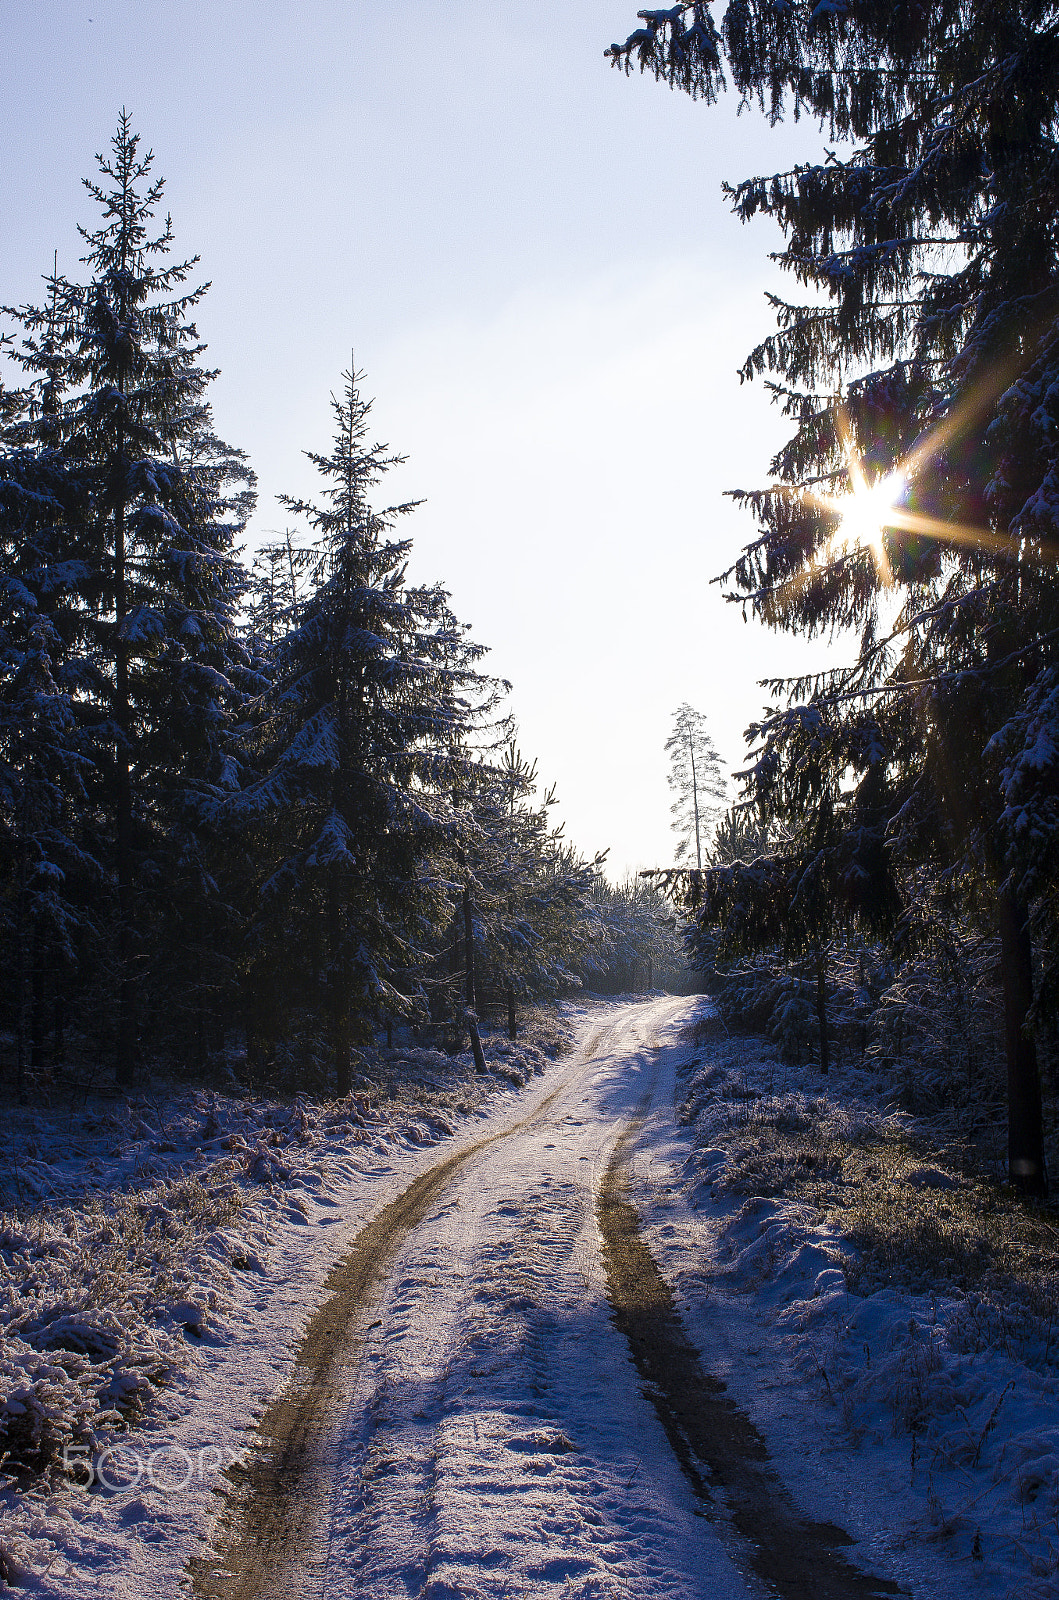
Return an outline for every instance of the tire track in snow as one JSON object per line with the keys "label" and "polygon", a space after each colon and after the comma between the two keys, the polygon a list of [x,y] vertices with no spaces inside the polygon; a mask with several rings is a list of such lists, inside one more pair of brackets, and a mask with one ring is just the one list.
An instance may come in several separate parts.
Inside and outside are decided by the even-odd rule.
{"label": "tire track in snow", "polygon": [[436,1163],[364,1229],[329,1283],[331,1293],[306,1330],[294,1381],[265,1415],[242,1501],[232,1506],[225,1549],[193,1569],[200,1600],[260,1600],[291,1596],[500,1600],[500,1596],[590,1600],[665,1594],[668,1600],[736,1600],[749,1592],[710,1524],[701,1518],[612,1321],[606,1295],[595,1199],[616,1140],[654,1070],[652,1027],[671,1018],[682,1003],[668,1000],[631,1005],[589,1036],[562,1084],[524,1119]]}
{"label": "tire track in snow", "polygon": [[361,1231],[349,1253],[327,1279],[328,1298],[310,1320],[300,1345],[292,1379],[263,1415],[257,1430],[257,1447],[248,1468],[233,1467],[227,1475],[237,1491],[221,1524],[223,1548],[189,1564],[195,1594],[203,1600],[261,1600],[273,1593],[288,1594],[282,1575],[299,1555],[310,1570],[326,1566],[326,1531],[321,1529],[321,1508],[327,1505],[342,1443],[339,1426],[345,1419],[361,1348],[360,1314],[371,1301],[372,1292],[406,1235],[422,1222],[458,1170],[485,1148],[539,1121],[566,1087],[563,1083],[525,1118],[470,1145],[428,1169]]}
{"label": "tire track in snow", "polygon": [[372,1583],[349,1590],[375,1600],[406,1592],[431,1600],[501,1596],[724,1596],[731,1600],[746,1592],[715,1538],[693,1519],[693,1509],[650,1407],[644,1403],[603,1295],[593,1181],[631,1107],[627,1080],[650,1069],[651,1048],[642,1035],[657,1004],[632,1010],[589,1048],[619,1107],[603,1105],[584,1074],[573,1080],[553,1112],[544,1142],[521,1139],[489,1151],[458,1182],[506,1197],[481,1227],[482,1242],[468,1296],[444,1313],[459,1316],[467,1331],[445,1376],[445,1401],[434,1439],[433,1482],[425,1527],[430,1553],[425,1569],[401,1567],[401,1530],[388,1527],[389,1548],[379,1552]]}
{"label": "tire track in snow", "polygon": [[615,1323],[627,1338],[632,1355],[675,1454],[697,1497],[716,1514],[718,1489],[745,1550],[730,1550],[737,1565],[747,1558],[754,1571],[781,1600],[871,1600],[904,1592],[888,1580],[874,1578],[851,1566],[836,1549],[854,1543],[841,1529],[801,1517],[770,1462],[765,1441],[750,1419],[727,1394],[724,1384],[704,1371],[698,1353],[686,1335],[671,1292],[641,1236],[639,1218],[628,1197],[628,1165],[631,1150],[654,1096],[654,1084],[642,1098],[637,1114],[616,1143],[599,1192],[598,1212]]}

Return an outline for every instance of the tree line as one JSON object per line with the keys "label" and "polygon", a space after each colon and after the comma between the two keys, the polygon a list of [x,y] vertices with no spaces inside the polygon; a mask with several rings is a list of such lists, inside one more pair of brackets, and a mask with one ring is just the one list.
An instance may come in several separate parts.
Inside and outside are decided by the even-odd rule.
{"label": "tree line", "polygon": [[96,228],[82,229],[84,281],[51,271],[43,304],[5,308],[9,383],[0,390],[0,958],[6,976],[0,1014],[20,1093],[49,1065],[110,1063],[119,1085],[129,1085],[144,1062],[172,1061],[205,1073],[241,1040],[249,1073],[350,1088],[356,1050],[404,1018],[450,1025],[479,1051],[476,1010],[498,996],[513,1034],[520,1003],[600,973],[628,938],[627,917],[602,878],[603,857],[584,858],[566,843],[505,710],[506,685],[493,677],[441,584],[413,584],[408,576],[407,504],[377,506],[381,482],[400,458],[370,439],[369,404],[352,363],[332,401],[333,439],[309,457],[319,477],[315,499],[283,498],[291,528],[245,566],[239,546],[255,503],[255,476],[244,454],[218,438],[207,394],[212,377],[193,317],[207,287],[192,284],[197,259],[174,260],[172,222],[157,218],[164,190],[125,114],[88,190],[100,213]]}
{"label": "tree line", "polygon": [[840,965],[851,1015],[876,1011],[904,972],[903,1016],[941,1023],[960,1000],[965,1048],[973,1054],[975,1025],[965,1000],[993,972],[1001,996],[1010,1182],[1032,1195],[1047,1192],[1041,1072],[1059,1017],[1059,58],[1059,11],[1040,0],[898,6],[880,1],[732,0],[718,17],[700,1],[639,13],[640,27],[607,54],[621,70],[640,69],[708,104],[729,88],[773,122],[810,115],[833,144],[819,161],[725,186],[739,218],[769,217],[783,235],[776,259],[799,291],[771,298],[777,324],[747,357],[741,377],[764,380],[792,429],[763,488],[735,492],[757,522],[757,533],[722,579],[730,599],[772,628],[851,641],[842,666],[767,685],[770,703],[753,729],[742,796],[709,863],[671,878],[692,919],[692,941],[702,962],[799,974],[802,1007],[817,1010],[822,1064],[828,1063],[827,993]]}

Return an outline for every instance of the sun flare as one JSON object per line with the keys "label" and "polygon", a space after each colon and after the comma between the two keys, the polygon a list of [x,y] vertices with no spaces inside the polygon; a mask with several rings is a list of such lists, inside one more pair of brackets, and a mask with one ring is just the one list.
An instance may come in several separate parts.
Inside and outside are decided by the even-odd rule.
{"label": "sun flare", "polygon": [[870,486],[860,473],[854,477],[852,493],[831,502],[842,517],[836,536],[836,542],[846,549],[868,548],[878,557],[884,552],[883,532],[894,524],[894,513],[907,485],[903,474],[895,471]]}
{"label": "sun flare", "polygon": [[910,489],[936,454],[969,432],[1010,376],[1010,367],[1003,363],[992,379],[964,398],[942,421],[923,433],[892,472],[869,483],[845,405],[837,401],[834,412],[837,438],[845,456],[847,485],[843,494],[832,494],[811,488],[792,491],[813,511],[829,513],[837,522],[799,575],[788,580],[788,587],[812,581],[820,573],[863,551],[870,554],[883,587],[892,588],[896,580],[890,556],[896,546],[917,553],[929,541],[950,552],[962,547],[999,560],[1059,566],[1059,542],[1037,535],[1012,537],[1011,533],[933,515],[909,505]]}

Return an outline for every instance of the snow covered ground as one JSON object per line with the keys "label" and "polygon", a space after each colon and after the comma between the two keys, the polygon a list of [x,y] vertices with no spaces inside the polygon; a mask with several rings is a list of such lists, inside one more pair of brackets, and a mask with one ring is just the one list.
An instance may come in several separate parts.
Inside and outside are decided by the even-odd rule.
{"label": "snow covered ground", "polygon": [[[744,1596],[746,1588],[683,1478],[608,1311],[594,1201],[610,1149],[655,1075],[654,1037],[660,1023],[687,1010],[685,1001],[663,1000],[607,1009],[600,1021],[583,1016],[584,1045],[577,1061],[545,1077],[545,1092],[565,1075],[563,1090],[536,1122],[486,1150],[456,1178],[425,1225],[407,1240],[380,1303],[349,1407],[347,1446],[335,1491],[322,1594],[388,1600],[401,1593],[443,1600],[501,1596]],[[302,1592],[311,1574],[296,1567],[289,1580],[290,1592]]]}
{"label": "snow covered ground", "polygon": [[[657,998],[570,1008],[578,1049],[551,1062],[533,1051],[496,1061],[514,1079],[475,1080],[466,1064],[407,1058],[369,1100],[330,1107],[253,1105],[219,1099],[106,1111],[98,1129],[9,1126],[7,1160],[35,1139],[17,1170],[47,1205],[0,1236],[8,1306],[0,1359],[0,1422],[18,1434],[16,1378],[48,1353],[44,1324],[87,1330],[79,1370],[70,1339],[49,1351],[66,1366],[53,1394],[39,1371],[38,1406],[76,1419],[76,1398],[103,1374],[135,1418],[138,1378],[148,1377],[138,1426],[118,1437],[100,1411],[92,1451],[120,1439],[95,1486],[4,1492],[0,1575],[42,1595],[160,1598],[190,1591],[187,1562],[222,1540],[228,1464],[249,1452],[258,1416],[293,1375],[298,1339],[331,1271],[364,1226],[433,1164],[493,1134],[449,1179],[359,1309],[345,1391],[336,1399],[329,1487],[296,1530],[264,1593],[475,1600],[502,1596],[759,1598],[762,1592],[718,1503],[705,1505],[681,1470],[609,1309],[596,1201],[615,1143],[632,1118],[645,1116],[632,1156],[632,1197],[707,1372],[719,1376],[765,1437],[775,1467],[805,1516],[842,1527],[855,1539],[847,1559],[919,1597],[1056,1597],[1059,1437],[1051,1343],[1030,1319],[996,1328],[987,1298],[951,1285],[935,1296],[870,1280],[835,1206],[810,1203],[778,1159],[822,1144],[892,1157],[928,1197],[956,1180],[923,1163],[857,1074],[833,1074],[826,1099],[809,1070],[781,1069],[755,1042],[693,1033],[709,1002]],[[91,1302],[91,1260],[115,1275],[112,1322]],[[78,1175],[93,1160],[99,1197],[87,1207]],[[14,1278],[31,1271],[30,1319]],[[117,1272],[122,1242],[133,1266]]]}
{"label": "snow covered ground", "polygon": [[225,1469],[245,1455],[262,1408],[290,1374],[300,1332],[330,1272],[364,1222],[437,1158],[437,1143],[511,1121],[526,1090],[549,1065],[555,1050],[532,1032],[513,1046],[496,1036],[487,1039],[490,1074],[477,1078],[470,1059],[415,1049],[381,1052],[361,1092],[333,1104],[269,1101],[156,1086],[125,1099],[94,1096],[74,1107],[9,1109],[0,1132],[0,1475],[0,1581],[45,1594],[136,1596],[180,1594],[187,1560],[199,1549]]}
{"label": "snow covered ground", "polygon": [[[717,1025],[694,1045],[670,1029],[664,1061],[670,1089],[682,1113],[675,1125],[667,1093],[660,1096],[637,1150],[637,1197],[652,1253],[674,1289],[695,1343],[766,1437],[774,1462],[808,1514],[840,1525],[859,1542],[852,1556],[919,1597],[962,1595],[1052,1600],[1059,1594],[1059,1336],[1047,1308],[1017,1299],[1017,1285],[975,1276],[975,1235],[991,1225],[989,1191],[942,1158],[925,1156],[913,1118],[885,1106],[870,1074],[844,1066],[823,1080],[816,1066],[785,1067],[761,1040],[726,1037]],[[908,1227],[891,1229],[906,1252],[872,1257],[873,1237],[897,1211],[910,1215]]]}

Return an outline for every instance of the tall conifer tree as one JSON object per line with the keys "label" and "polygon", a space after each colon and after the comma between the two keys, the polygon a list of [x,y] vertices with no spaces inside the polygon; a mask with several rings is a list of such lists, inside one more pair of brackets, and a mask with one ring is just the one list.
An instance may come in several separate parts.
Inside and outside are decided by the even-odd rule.
{"label": "tall conifer tree", "polygon": [[578,983],[577,966],[590,960],[592,947],[603,943],[604,932],[595,897],[596,882],[604,864],[604,854],[586,860],[568,845],[552,815],[556,800],[554,787],[538,797],[536,763],[526,761],[512,738],[497,761],[494,754],[471,765],[464,778],[461,822],[463,871],[479,982],[499,987],[505,992],[512,1033],[516,1001],[557,992],[565,985]]}
{"label": "tall conifer tree", "polygon": [[[444,861],[458,827],[453,800],[467,759],[464,741],[483,682],[474,665],[480,653],[453,618],[440,586],[410,587],[405,570],[410,543],[392,536],[395,523],[414,508],[410,503],[377,510],[370,501],[383,476],[400,459],[367,438],[370,408],[351,368],[333,405],[335,432],[330,454],[307,453],[323,480],[319,499],[282,498],[286,512],[309,530],[313,555],[310,591],[299,607],[298,620],[273,651],[274,682],[261,707],[264,775],[241,802],[244,817],[266,819],[276,862],[263,887],[263,904],[252,939],[248,1026],[276,981],[278,964],[287,965],[289,1002],[328,1017],[331,1052],[339,1090],[350,1088],[353,1045],[367,1039],[379,1014],[406,1011],[416,986],[415,967],[449,906]],[[290,971],[291,948],[301,952],[299,970]]]}
{"label": "tall conifer tree", "polygon": [[673,729],[664,747],[670,758],[669,786],[675,797],[671,807],[671,827],[679,841],[673,857],[678,862],[693,853],[697,869],[702,867],[704,851],[708,850],[712,823],[718,815],[725,796],[724,776],[719,755],[706,727],[706,716],[684,701],[674,713]]}
{"label": "tall conifer tree", "polygon": [[[1059,35],[1051,3],[895,5],[874,1],[732,0],[718,25],[708,5],[696,2],[640,13],[641,27],[609,53],[709,102],[731,83],[772,119],[809,113],[845,145],[821,162],[742,182],[728,191],[738,216],[770,215],[787,239],[778,261],[811,295],[775,303],[778,328],[747,357],[745,377],[765,372],[796,432],[772,464],[778,485],[744,496],[763,530],[732,571],[736,595],[772,625],[814,633],[839,625],[860,630],[860,656],[848,670],[785,686],[794,703],[765,723],[750,790],[759,805],[798,825],[805,855],[788,863],[797,881],[840,916],[895,907],[888,859],[927,868],[1000,933],[1007,1028],[1010,1178],[1032,1193],[1045,1188],[1040,1093],[1033,1038],[1031,928],[1038,935],[1044,983],[1036,1005],[1055,1012],[1059,995],[1058,859],[1051,825],[1059,770],[1059,582],[1055,571],[1059,531],[1059,207]],[[874,528],[841,518],[847,479],[876,489]],[[719,883],[718,915],[732,897]],[[895,585],[900,603],[879,599]]]}
{"label": "tall conifer tree", "polygon": [[[138,974],[144,970],[143,940],[165,936],[166,896],[158,891],[183,851],[196,788],[207,790],[219,779],[220,731],[240,695],[234,679],[244,669],[235,626],[244,577],[234,547],[252,502],[252,476],[240,455],[215,440],[205,392],[210,379],[191,314],[206,288],[182,289],[196,261],[165,263],[174,239],[170,220],[150,231],[164,188],[123,112],[108,157],[97,157],[101,181],[85,180],[103,215],[97,229],[81,229],[90,276],[83,284],[53,273],[46,306],[16,311],[24,336],[17,352],[34,397],[23,418],[7,431],[7,447],[52,473],[47,560],[50,606],[61,611],[67,710],[77,728],[80,748],[93,765],[107,867],[113,885],[117,1076],[129,1083],[137,1052]],[[25,551],[23,535],[9,522],[4,533]]]}

